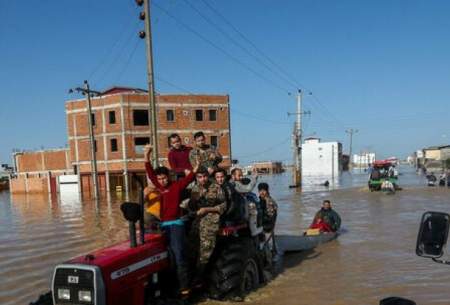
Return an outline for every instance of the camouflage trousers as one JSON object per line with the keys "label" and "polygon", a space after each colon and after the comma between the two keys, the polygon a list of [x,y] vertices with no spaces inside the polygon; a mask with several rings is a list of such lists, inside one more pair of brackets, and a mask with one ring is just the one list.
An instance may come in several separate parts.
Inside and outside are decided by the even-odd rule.
{"label": "camouflage trousers", "polygon": [[220,216],[215,213],[210,213],[201,218],[197,218],[193,223],[189,235],[189,251],[191,264],[197,268],[201,267],[206,265],[215,248],[217,236],[220,224]]}
{"label": "camouflage trousers", "polygon": [[200,243],[199,254],[199,265],[206,265],[214,250],[216,243],[217,235],[219,230],[220,222],[220,215],[216,213],[210,213],[201,218],[199,225],[199,239]]}

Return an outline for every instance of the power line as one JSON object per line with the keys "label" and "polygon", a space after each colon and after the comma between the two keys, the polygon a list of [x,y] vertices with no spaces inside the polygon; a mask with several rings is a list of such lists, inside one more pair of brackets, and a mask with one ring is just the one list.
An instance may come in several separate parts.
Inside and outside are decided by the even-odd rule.
{"label": "power line", "polygon": [[[210,5],[206,0],[202,0],[203,3],[215,13],[228,25],[243,39],[253,47],[256,51],[273,65],[279,69],[284,75],[283,79],[288,82],[296,88],[302,87],[306,90],[308,89],[296,80],[293,76],[288,73],[263,52],[249,39],[240,31],[229,21],[216,9]],[[247,48],[243,47],[238,43],[218,26],[196,9],[188,0],[183,0],[209,23],[242,49],[248,54],[254,58],[273,73],[280,74],[276,72],[258,58],[254,56]],[[311,94],[318,104],[334,119],[339,122],[340,120],[335,117],[321,102],[316,96]],[[346,125],[344,124],[341,122],[342,125]]]}
{"label": "power line", "polygon": [[285,82],[287,82],[291,85],[296,89],[299,88],[297,84],[293,82],[288,78],[273,69],[263,61],[257,57],[243,45],[237,41],[217,24],[204,14],[198,9],[188,0],[184,0],[185,3],[208,23],[228,39],[235,45],[242,50],[251,57],[268,70],[279,77]]}
{"label": "power line", "polygon": [[140,20],[138,20],[133,28],[126,41],[122,46],[113,59],[113,60],[101,76],[96,82],[99,84],[103,82],[108,75],[110,75],[111,70],[115,67],[116,67],[116,64],[120,58],[123,54],[126,48],[130,43],[132,41],[133,37],[136,37],[138,28],[140,27]]}
{"label": "power line", "polygon": [[265,76],[255,70],[251,67],[222,48],[215,43],[210,40],[188,25],[159,5],[155,3],[152,4],[159,9],[169,17],[205,42],[213,47],[232,60],[236,63],[242,66],[256,76],[265,81],[274,87],[290,95],[290,91],[286,88],[277,84]]}
{"label": "power line", "polygon": [[254,48],[257,52],[274,66],[289,79],[292,80],[297,89],[298,88],[300,87],[298,86],[305,87],[300,83],[291,75],[284,69],[273,60],[261,50],[249,39],[240,31],[222,14],[209,3],[205,0],[201,1],[211,10],[217,15],[229,26],[244,40]]}
{"label": "power line", "polygon": [[266,153],[274,149],[279,147],[280,145],[284,144],[290,140],[291,138],[291,136],[289,136],[281,142],[267,148],[263,150],[256,153],[251,154],[247,155],[241,156],[238,155],[238,159],[244,159],[250,157],[252,157],[260,155],[264,153]]}
{"label": "power line", "polygon": [[231,108],[231,112],[234,114],[235,114],[261,121],[268,123],[284,125],[289,125],[292,123],[288,122],[277,121],[273,120],[264,118],[257,115],[247,113],[234,109],[236,108]]}
{"label": "power line", "polygon": [[155,76],[155,79],[159,80],[159,81],[164,83],[178,90],[182,90],[181,91],[192,95],[195,93],[190,92],[190,91],[174,83],[157,76]]}
{"label": "power line", "polygon": [[130,21],[126,26],[122,28],[122,30],[119,35],[115,36],[120,38],[115,39],[114,43],[112,45],[108,50],[109,52],[106,53],[94,68],[90,74],[89,73],[88,79],[92,79],[92,78],[100,69],[106,62],[112,53],[114,49],[118,46],[119,42],[126,32],[127,29],[132,25],[134,20],[130,18],[126,18]]}
{"label": "power line", "polygon": [[[260,116],[253,114],[248,113],[237,110],[233,107],[234,108],[230,108],[230,109],[232,113],[253,119],[262,121],[268,123],[284,125],[289,125],[292,123],[287,122],[277,121],[270,119],[264,118]],[[195,95],[195,93],[193,93],[185,88],[172,82],[160,77],[155,76],[155,78],[159,81],[164,83],[176,89],[188,94]]]}
{"label": "power line", "polygon": [[131,53],[130,53],[128,58],[126,62],[115,81],[115,83],[117,83],[119,82],[126,71],[129,65],[130,64],[134,54],[138,47],[140,42],[140,37],[139,39],[137,36],[136,41]]}

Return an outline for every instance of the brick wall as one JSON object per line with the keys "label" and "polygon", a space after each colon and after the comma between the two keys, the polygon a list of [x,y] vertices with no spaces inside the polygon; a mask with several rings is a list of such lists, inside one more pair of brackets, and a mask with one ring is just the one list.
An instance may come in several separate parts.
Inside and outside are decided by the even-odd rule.
{"label": "brick wall", "polygon": [[70,163],[71,163],[70,159],[66,158],[69,156],[67,148],[60,150],[54,150],[31,152],[27,152],[19,153],[15,154],[16,163],[17,169],[18,174],[24,173],[35,172],[62,171],[71,169]]}
{"label": "brick wall", "polygon": [[[148,98],[146,94],[138,93],[122,93],[92,99],[92,107],[95,118],[94,132],[97,149],[96,154],[99,172],[103,171],[120,172],[126,167],[131,170],[138,168],[143,171],[143,156],[142,151],[136,151],[135,146],[136,138],[150,138],[150,125],[138,126],[134,125],[133,114],[134,110],[148,110]],[[229,108],[229,97],[225,95],[157,95],[158,124],[158,145],[160,158],[167,164],[166,160],[168,152],[168,136],[173,133],[179,133],[185,144],[193,145],[193,133],[201,130],[205,132],[208,143],[213,135],[217,138],[219,151],[225,156],[230,157]],[[85,100],[67,101],[66,110],[71,161],[80,163],[80,172],[87,173],[91,171],[90,164],[91,157],[90,152],[89,135],[86,104]],[[203,121],[196,121],[196,110],[202,111]],[[173,120],[168,120],[167,111],[173,111],[174,116]],[[116,141],[116,151],[112,151],[111,139]],[[228,157],[222,165],[230,166],[231,162]],[[110,121],[110,112],[114,112],[114,122]],[[215,121],[210,115],[210,110],[215,112]],[[127,158],[127,165],[122,161]]]}
{"label": "brick wall", "polygon": [[27,178],[23,177],[18,177],[10,180],[10,189],[11,193],[48,193],[48,177],[31,177]]}

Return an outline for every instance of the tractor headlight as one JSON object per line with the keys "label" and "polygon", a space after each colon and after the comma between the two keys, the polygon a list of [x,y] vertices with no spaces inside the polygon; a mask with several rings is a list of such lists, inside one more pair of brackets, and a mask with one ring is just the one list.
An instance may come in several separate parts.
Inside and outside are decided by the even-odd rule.
{"label": "tractor headlight", "polygon": [[59,288],[58,291],[58,299],[63,300],[70,300],[70,290],[68,289],[63,289]]}
{"label": "tractor headlight", "polygon": [[81,290],[78,293],[78,300],[82,302],[91,302],[92,300],[91,291]]}

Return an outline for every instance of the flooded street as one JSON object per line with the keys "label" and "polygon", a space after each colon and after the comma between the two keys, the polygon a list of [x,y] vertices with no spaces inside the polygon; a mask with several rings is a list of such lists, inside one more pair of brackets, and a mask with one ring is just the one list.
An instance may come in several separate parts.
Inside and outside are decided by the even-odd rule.
{"label": "flooded street", "polygon": [[[330,199],[343,220],[343,232],[338,239],[307,253],[291,254],[285,257],[285,271],[268,285],[251,294],[245,302],[249,304],[302,304],[327,305],[378,304],[379,299],[393,295],[411,298],[419,304],[449,304],[450,271],[447,266],[438,264],[415,255],[415,243],[421,215],[428,210],[450,212],[450,190],[445,188],[427,188],[415,173],[407,170],[398,181],[404,189],[391,196],[378,193],[370,193],[365,186],[367,176],[359,173],[341,179],[331,184],[331,190],[306,183],[303,194],[287,187],[290,178],[288,174],[262,177],[261,181],[268,181],[280,207],[277,233],[300,234],[310,223],[314,214],[319,208],[323,199]],[[43,196],[12,196],[4,191],[0,197],[0,305],[27,304],[43,292],[49,290],[53,266],[71,257],[127,239],[128,230],[119,210],[120,199],[103,200],[97,208],[92,202],[79,202],[77,197],[61,201]],[[206,304],[219,304],[208,300]]]}

